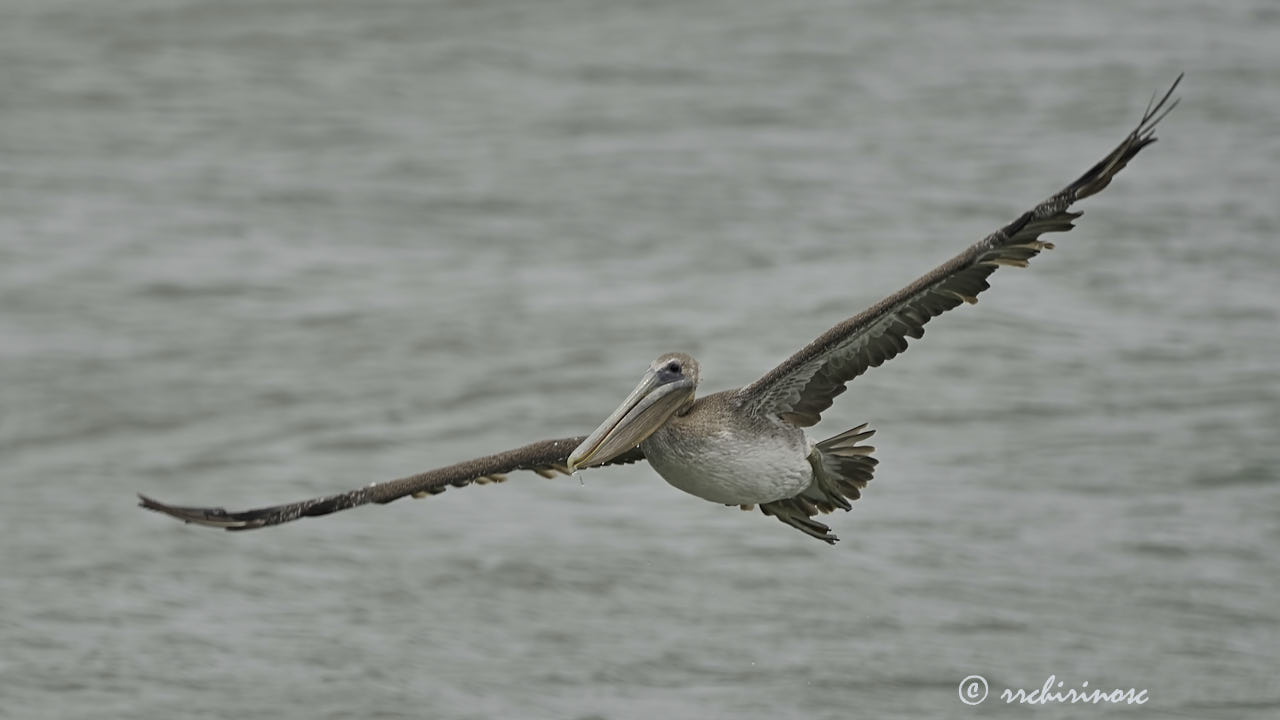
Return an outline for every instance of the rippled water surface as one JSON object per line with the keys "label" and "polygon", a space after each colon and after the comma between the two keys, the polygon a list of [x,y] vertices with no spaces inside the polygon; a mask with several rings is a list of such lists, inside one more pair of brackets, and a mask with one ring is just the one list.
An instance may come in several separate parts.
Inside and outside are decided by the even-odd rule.
{"label": "rippled water surface", "polygon": [[[0,717],[825,718],[1028,717],[994,697],[1002,688],[1040,688],[1051,673],[1070,686],[1145,688],[1151,700],[1125,717],[1262,718],[1280,716],[1279,312],[1280,14],[1272,2],[999,3],[367,3],[0,1],[0,335]],[[883,464],[855,511],[830,520],[843,540],[834,550],[776,522],[681,495],[645,466],[593,471],[576,480],[530,477],[238,535],[184,526],[134,507],[137,490],[174,502],[246,507],[325,494],[544,438],[584,433],[605,417],[657,353],[680,348],[700,358],[706,391],[748,383],[829,326],[891,292],[1072,179],[1127,133],[1149,95],[1186,70],[1182,104],[1148,148],[1029,271],[1000,271],[980,303],[937,319],[918,347],[856,381],[817,428],[819,438],[870,420]],[[977,710],[961,703],[956,686],[971,673],[986,677],[993,695]],[[1080,717],[1122,710],[1045,705],[1036,718]]]}

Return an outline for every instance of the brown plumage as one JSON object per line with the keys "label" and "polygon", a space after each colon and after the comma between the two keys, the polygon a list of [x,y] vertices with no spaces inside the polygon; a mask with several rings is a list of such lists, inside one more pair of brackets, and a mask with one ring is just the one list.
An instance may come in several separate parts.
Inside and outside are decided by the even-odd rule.
{"label": "brown plumage", "polygon": [[814,444],[801,429],[816,424],[849,381],[905,351],[909,338],[921,339],[925,323],[944,312],[975,300],[988,286],[987,280],[1000,266],[1026,267],[1030,259],[1054,245],[1039,239],[1044,233],[1069,231],[1081,213],[1069,210],[1073,204],[1102,190],[1144,148],[1155,141],[1154,127],[1178,102],[1172,96],[1181,75],[1161,98],[1150,103],[1138,124],[1113,151],[1070,184],[1013,221],[864,312],[841,322],[747,387],[694,399],[699,378],[697,362],[683,352],[659,356],[629,398],[590,436],[545,441],[403,478],[300,502],[239,512],[210,508],[170,506],[140,495],[141,506],[189,522],[232,530],[251,529],[329,513],[369,503],[386,503],[405,496],[421,497],[474,483],[501,482],[510,471],[529,470],[548,477],[575,469],[647,460],[672,485],[705,499],[749,509],[758,504],[762,512],[827,543],[837,541],[827,526],[812,519],[816,514],[849,509],[870,480],[876,464],[871,446],[860,444],[874,433],[865,424]]}
{"label": "brown plumage", "polygon": [[1026,267],[1029,260],[1054,244],[1038,240],[1043,233],[1069,231],[1081,213],[1068,211],[1073,204],[1104,189],[1135,155],[1155,140],[1154,126],[1179,103],[1169,100],[1183,76],[1179,76],[1159,102],[1151,102],[1135,129],[1107,156],[1066,187],[901,290],[859,314],[836,325],[755,382],[739,391],[740,399],[749,411],[778,417],[796,426],[812,426],[852,379],[898,355],[908,347],[907,338],[921,339],[927,321],[964,303],[977,303],[977,295],[990,287],[986,279],[1002,266]]}
{"label": "brown plumage", "polygon": [[[504,481],[507,473],[522,470],[532,471],[544,477],[569,474],[565,464],[570,453],[585,437],[576,437],[537,442],[504,452],[463,462],[398,479],[369,485],[342,493],[292,503],[237,512],[229,512],[222,508],[172,506],[139,494],[141,507],[164,513],[186,522],[234,530],[244,530],[279,524],[305,517],[320,516],[370,503],[385,504],[406,496],[420,498],[445,492],[448,488]],[[612,459],[606,464],[625,464],[643,460],[643,455],[638,448]]]}

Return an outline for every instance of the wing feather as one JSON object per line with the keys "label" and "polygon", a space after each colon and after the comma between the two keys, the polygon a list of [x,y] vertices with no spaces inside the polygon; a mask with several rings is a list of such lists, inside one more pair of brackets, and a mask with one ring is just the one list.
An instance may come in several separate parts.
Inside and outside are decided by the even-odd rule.
{"label": "wing feather", "polygon": [[[584,436],[537,442],[519,448],[393,480],[369,485],[342,493],[286,504],[235,512],[219,507],[185,507],[169,505],[139,494],[140,506],[191,523],[234,530],[252,529],[289,522],[300,518],[324,515],[370,503],[384,504],[406,496],[418,498],[439,494],[451,487],[506,481],[506,473],[527,469],[547,478],[569,473],[567,463],[570,453],[585,440]],[[606,464],[633,463],[644,459],[643,453],[638,447],[613,459]]]}
{"label": "wing feather", "polygon": [[1068,210],[1073,204],[1104,189],[1135,155],[1157,139],[1153,135],[1156,124],[1179,103],[1171,96],[1181,80],[1181,74],[1158,102],[1154,96],[1138,124],[1112,152],[1059,192],[904,288],[858,315],[841,322],[755,382],[738,391],[737,398],[743,407],[759,415],[775,417],[802,428],[818,423],[821,414],[845,388],[846,383],[908,349],[908,338],[921,338],[927,321],[959,305],[976,303],[978,295],[989,287],[987,279],[999,266],[1026,267],[1030,259],[1054,245],[1038,239],[1044,233],[1069,231],[1081,213]]}

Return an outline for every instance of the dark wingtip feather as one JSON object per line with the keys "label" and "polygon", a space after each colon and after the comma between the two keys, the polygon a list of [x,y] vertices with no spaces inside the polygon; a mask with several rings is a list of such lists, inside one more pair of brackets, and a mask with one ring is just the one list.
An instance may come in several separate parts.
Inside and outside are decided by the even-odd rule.
{"label": "dark wingtip feather", "polygon": [[214,508],[188,507],[168,505],[142,494],[138,493],[140,507],[164,514],[187,523],[191,523],[213,527],[222,527],[228,529],[245,529],[258,526],[252,518],[242,516],[246,514],[233,514],[220,507]]}

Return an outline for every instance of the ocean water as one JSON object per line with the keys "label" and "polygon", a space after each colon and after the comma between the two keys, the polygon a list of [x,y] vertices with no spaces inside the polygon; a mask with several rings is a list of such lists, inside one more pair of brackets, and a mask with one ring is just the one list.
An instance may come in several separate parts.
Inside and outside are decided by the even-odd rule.
{"label": "ocean water", "polygon": [[[1280,10],[1267,0],[1063,4],[839,2],[240,2],[0,1],[0,716],[18,718],[811,718],[1028,717],[1266,718],[1280,716],[1280,470],[1280,182]],[[685,349],[701,361],[704,392],[747,384],[834,323],[892,292],[1076,177],[1124,136],[1150,96],[1185,70],[1181,104],[1148,147],[1029,270],[1000,270],[979,303],[937,318],[909,352],[855,381],[814,431],[819,438],[871,421],[882,465],[861,501],[828,520],[843,541],[832,549],[774,521],[682,495],[642,464],[553,479],[515,474],[509,481],[237,535],[182,525],[135,507],[137,491],[176,503],[251,507],[335,492],[541,439],[586,433],[610,411],[659,352]],[[1042,688],[1051,675],[1063,688],[1146,689],[1143,706],[1007,705],[1001,690]],[[981,674],[991,693],[976,709],[962,702],[959,684]]]}

